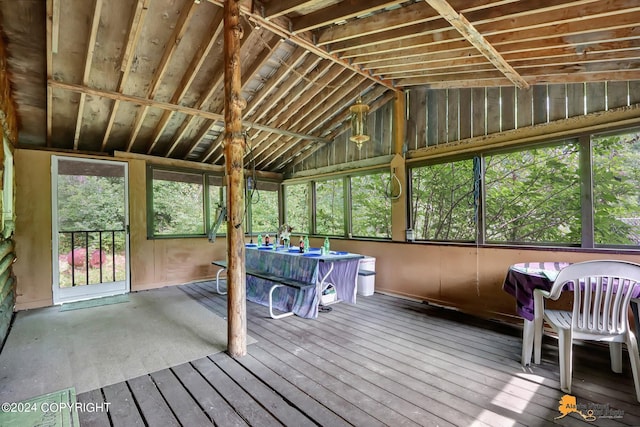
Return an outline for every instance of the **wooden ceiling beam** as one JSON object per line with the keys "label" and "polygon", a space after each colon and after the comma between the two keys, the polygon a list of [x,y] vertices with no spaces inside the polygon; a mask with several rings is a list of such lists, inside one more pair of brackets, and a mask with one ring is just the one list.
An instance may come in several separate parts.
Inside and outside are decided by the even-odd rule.
{"label": "wooden ceiling beam", "polygon": [[[255,76],[262,67],[269,61],[273,54],[274,49],[282,40],[276,36],[264,43],[264,47],[260,53],[252,62],[246,71],[246,75]],[[197,135],[197,137],[192,140],[187,148],[186,154],[182,157],[186,159],[196,147],[197,147],[208,132],[213,124],[212,122],[206,121],[200,130]],[[166,154],[167,158],[176,146],[174,144]],[[242,86],[243,90],[250,79],[244,79]],[[207,128],[204,132],[202,128]]]}
{"label": "wooden ceiling beam", "polygon": [[293,32],[298,33],[315,29],[333,24],[380,10],[402,3],[405,0],[396,0],[392,1],[386,0],[369,0],[365,2],[358,0],[339,1],[339,3],[299,17],[292,19]]}
{"label": "wooden ceiling beam", "polygon": [[[222,122],[225,118],[222,114],[210,112],[198,109],[155,100],[151,100],[147,98],[128,95],[116,92],[96,89],[79,85],[49,80],[48,85],[54,88],[71,91],[77,93],[83,93],[90,95],[128,102],[142,106],[157,108],[182,113],[207,119],[211,119]],[[252,122],[247,121],[243,121],[243,126],[250,128],[254,128],[273,133],[296,137],[303,139],[324,140],[320,138],[310,135],[305,135]]]}
{"label": "wooden ceiling beam", "polygon": [[[456,38],[455,32],[451,30],[447,22],[441,19],[410,25],[387,31],[384,31],[355,38],[348,40],[330,44],[328,48],[331,52],[343,58],[349,58],[357,55],[360,50],[368,47],[372,49],[376,49],[378,44],[406,40],[410,41],[416,37],[421,36],[432,35],[434,41],[451,41],[448,39],[442,40],[442,34],[445,33],[452,35]],[[463,39],[459,35],[456,37]]]}
{"label": "wooden ceiling beam", "polygon": [[[296,111],[295,105],[299,105],[301,95],[317,86],[321,86],[331,81],[335,74],[345,70],[328,61],[324,61],[310,76],[301,79],[298,85],[294,88],[285,96],[280,99],[276,105],[271,108],[269,112],[270,117],[267,121],[268,124],[277,127],[283,125]],[[259,156],[262,151],[253,151],[254,158]],[[265,147],[260,147],[263,151]]]}
{"label": "wooden ceiling beam", "polygon": [[[317,37],[317,46],[324,46],[356,38],[368,37],[377,33],[390,31],[412,25],[439,20],[440,16],[433,10],[424,7],[419,2],[405,7],[383,12],[358,20],[350,25],[344,25],[332,26],[320,32]],[[334,50],[329,47],[329,50]]]}
{"label": "wooden ceiling beam", "polygon": [[[204,104],[209,101],[212,96],[218,91],[219,91],[224,82],[224,71],[222,63],[218,63],[216,68],[211,74],[212,78],[209,80],[209,84],[207,88],[203,90],[193,108],[202,109]],[[169,143],[169,148],[180,143],[180,142],[191,128],[196,118],[193,116],[186,116],[172,137]],[[240,40],[241,48],[246,44],[253,32],[253,28],[251,27],[246,30],[243,38]],[[209,126],[213,125],[209,122]]]}
{"label": "wooden ceiling beam", "polygon": [[[320,33],[318,39],[318,45],[329,45],[330,52],[339,52],[349,45],[358,49],[362,44],[369,45],[376,40],[398,37],[405,38],[411,31],[419,33],[426,31],[442,31],[449,27],[438,13],[428,9],[421,8],[420,3],[407,6],[387,11],[360,19],[347,25],[329,27]],[[481,17],[492,13],[492,19],[507,14],[517,14],[521,9],[530,10],[533,6],[525,1],[514,4],[512,1],[496,0],[451,0],[452,7],[464,13],[470,13]],[[548,3],[553,4],[555,0],[540,0],[543,4],[534,6],[542,8]],[[577,0],[558,0],[554,3],[575,2]],[[520,3],[528,3],[522,6],[516,6]],[[595,0],[581,0],[585,1],[597,1]]]}
{"label": "wooden ceiling beam", "polygon": [[[322,59],[314,55],[305,55],[304,59],[300,66],[295,68],[291,67],[286,67],[282,74],[276,73],[275,79],[283,82],[280,84],[274,84],[270,80],[270,83],[261,89],[261,92],[268,92],[268,99],[260,104],[252,99],[247,106],[247,111],[254,112],[247,115],[247,119],[258,121],[262,120],[273,107],[283,98],[302,80],[303,76],[313,73],[313,70],[321,63]],[[213,154],[216,147],[212,147],[206,152],[200,160],[206,163]],[[223,154],[214,158],[213,163],[219,161]]]}
{"label": "wooden ceiling beam", "polygon": [[[593,3],[593,0],[574,1],[566,0],[560,0],[556,2],[551,2],[541,13],[538,8],[530,5],[526,2],[518,9],[514,11],[513,6],[493,8],[489,11],[469,12],[469,19],[493,46],[498,46],[498,42],[504,41],[495,36],[503,33],[509,42],[514,38],[536,40],[540,40],[546,37],[560,36],[559,32],[564,32],[567,28],[565,24],[578,24],[588,20],[585,16],[584,10],[586,3]],[[375,45],[369,44],[370,40],[363,40],[363,46],[352,45],[340,50],[340,57],[344,59],[352,59],[354,64],[361,64],[373,58],[361,60],[364,55],[379,55],[390,52],[397,52],[398,57],[402,55],[401,51],[421,47],[425,51],[431,51],[435,44],[439,49],[443,42],[450,43],[461,36],[454,30],[448,30],[444,28],[436,32],[436,28],[427,26],[425,31],[419,30],[419,27],[413,27],[414,33],[411,38],[403,37],[393,38],[394,31],[389,32],[390,36],[387,41],[382,40],[384,33],[380,35]],[[600,20],[596,19],[579,31],[594,31],[600,28],[611,28],[610,20]],[[623,15],[616,19],[616,25],[623,25],[623,22],[637,23],[637,19]],[[601,18],[609,6],[589,4],[591,8],[598,6],[594,13]],[[521,9],[526,6],[532,11],[527,15],[523,14]],[[634,12],[625,8],[625,12]],[[558,5],[565,7],[558,10]]]}
{"label": "wooden ceiling beam", "polygon": [[[125,48],[122,53],[120,64],[120,75],[117,87],[117,91],[122,93],[130,72],[134,59],[133,51],[134,51],[140,36],[147,13],[150,0],[139,0],[134,4],[134,8],[128,28],[129,28],[126,39]],[[109,112],[109,116],[100,151],[105,151],[115,120],[116,115],[119,108],[120,101],[114,100]]]}
{"label": "wooden ceiling beam", "polygon": [[[606,71],[582,72],[582,73],[566,71],[553,74],[550,70],[548,75],[546,69],[544,75],[528,75],[527,78],[531,85],[541,84],[598,82],[611,81],[623,81],[640,80],[640,70],[616,70]],[[493,87],[509,85],[509,81],[505,78],[479,76],[472,80],[447,80],[447,81],[419,78],[401,79],[404,86],[427,86],[433,89],[460,88],[483,87]]]}
{"label": "wooden ceiling beam", "polygon": [[263,103],[271,94],[278,87],[286,80],[292,70],[296,69],[301,66],[309,53],[309,52],[298,46],[286,61],[281,61],[281,63],[275,74],[268,79],[265,83],[249,101],[245,110],[245,117],[250,118],[253,114],[255,109]]}
{"label": "wooden ceiling beam", "polygon": [[[512,33],[511,39],[495,43],[492,36],[486,37],[495,47],[499,47],[504,57],[508,58],[510,54],[518,53],[520,57],[531,55],[539,55],[539,52],[558,48],[573,49],[577,51],[587,51],[605,43],[611,45],[611,49],[616,49],[615,45],[620,46],[626,40],[640,38],[640,26],[634,25],[610,30],[597,30],[593,32],[589,32],[581,26],[566,34],[549,35],[543,38],[538,38],[542,29],[535,32],[527,30],[527,36],[535,36],[533,40],[528,37],[520,39],[520,33]],[[478,53],[475,48],[470,48],[467,40],[432,44],[399,50],[396,54],[386,53],[367,55],[353,59],[353,61],[367,69],[379,67],[394,66],[406,63],[425,62],[453,58],[468,57]]]}
{"label": "wooden ceiling beam", "polygon": [[[300,70],[292,71],[288,74],[290,75],[277,90],[270,95],[267,101],[260,106],[250,118],[255,121],[260,121],[268,114],[275,119],[276,114],[282,110],[284,104],[288,105],[291,101],[292,96],[297,95],[293,90],[302,80],[307,79],[313,80],[323,74],[328,68],[330,64],[328,61],[323,61],[319,58],[311,56],[305,60],[303,65]],[[289,102],[283,100],[289,95]]]}
{"label": "wooden ceiling beam", "polygon": [[[351,126],[349,109],[340,109],[337,105],[342,104],[352,105],[359,96],[368,89],[370,91],[362,97],[364,103],[369,105],[371,114],[378,107],[370,104],[388,90],[377,86],[372,89],[372,85],[368,82],[360,82],[360,84],[350,88],[346,95],[341,98],[338,102],[333,104],[333,108],[340,113],[333,114],[331,119],[322,121],[322,129],[330,129],[331,127],[342,126],[345,121]],[[298,155],[295,153],[306,153],[310,150],[315,151],[314,147],[324,146],[327,144],[307,144],[306,141],[297,140],[291,142],[282,148],[284,152],[275,159],[279,162],[271,169],[276,170],[281,170],[296,159]],[[304,127],[306,129],[317,128],[317,120]],[[297,152],[286,155],[287,150],[293,149],[294,147]]]}
{"label": "wooden ceiling beam", "polygon": [[286,14],[301,8],[312,6],[319,3],[318,0],[279,0],[277,1],[273,1],[259,5],[260,11],[263,17],[267,19],[271,19],[286,15]]}
{"label": "wooden ceiling beam", "polygon": [[[102,0],[95,0],[94,2],[92,22],[89,35],[89,39],[87,43],[87,49],[82,80],[82,85],[88,85],[88,81],[93,61],[96,39],[99,26],[100,18],[103,2]],[[78,105],[75,130],[74,135],[73,150],[78,150],[78,147],[84,113],[84,108],[86,100],[86,94],[80,94],[80,99]]]}
{"label": "wooden ceiling beam", "polygon": [[[345,76],[346,71],[340,67],[333,67],[332,72],[325,75],[323,79],[304,92],[310,92],[309,97],[315,97],[320,93],[321,103],[308,102],[307,97],[301,97],[294,103],[280,116],[275,124],[276,127],[285,126],[289,129],[299,129],[303,128],[305,122],[316,118],[316,111],[321,110],[324,112],[328,110],[333,106],[332,102],[329,98],[339,90],[342,94],[347,93],[354,84],[350,81],[357,75],[350,73]],[[259,158],[270,147],[266,145],[262,145],[260,150],[254,153],[254,157]],[[358,76],[356,83],[362,81],[362,77]],[[313,112],[312,119],[308,118]],[[256,166],[262,165],[257,162]]]}
{"label": "wooden ceiling beam", "polygon": [[[562,38],[556,38],[557,43],[549,43],[549,47],[535,48],[529,44],[516,43],[503,45],[501,49],[503,57],[515,67],[518,62],[524,60],[542,60],[570,55],[586,56],[598,53],[619,52],[629,49],[640,48],[640,33],[639,37],[611,42],[596,42],[587,44],[567,45]],[[448,51],[437,51],[427,54],[413,55],[405,53],[402,58],[397,58],[365,64],[364,67],[368,69],[374,74],[382,74],[388,71],[392,73],[394,69],[399,70],[406,66],[408,70],[417,65],[432,69],[463,64],[486,62],[485,58],[474,48],[459,50],[452,54]]]}
{"label": "wooden ceiling beam", "polygon": [[[58,49],[59,37],[60,13],[60,0],[47,0],[46,7],[47,20],[46,21],[46,40],[47,46],[46,57],[47,79],[51,78],[53,74],[53,54],[57,53]],[[52,144],[53,112],[53,89],[47,86],[46,115],[46,146],[51,148]]]}
{"label": "wooden ceiling beam", "polygon": [[[297,155],[290,157],[278,166],[277,170],[290,170],[296,165],[302,162],[321,148],[327,145],[326,143],[315,143],[305,144],[300,148]],[[389,102],[395,99],[396,95],[394,92],[385,90],[381,88],[375,88],[363,98],[363,102],[370,106],[370,114],[374,112]],[[326,137],[332,142],[335,137],[350,129],[350,123],[349,119],[350,115],[348,109],[334,118],[327,127],[335,128]]]}
{"label": "wooden ceiling beam", "polygon": [[[170,103],[177,104],[183,99],[204,63],[209,53],[221,36],[223,28],[223,12],[218,8],[199,47],[192,58],[190,63],[172,97]],[[150,143],[147,148],[147,153],[151,153],[160,139],[173,115],[172,111],[164,111],[160,120],[153,131]],[[178,142],[172,142],[172,146]]]}
{"label": "wooden ceiling beam", "polygon": [[499,70],[517,87],[523,89],[527,89],[529,85],[526,80],[522,78],[500,54],[465,17],[454,10],[446,0],[424,0],[453,26]]}
{"label": "wooden ceiling beam", "polygon": [[[159,63],[154,72],[146,94],[147,98],[153,99],[155,96],[171,59],[177,49],[178,45],[188,28],[188,24],[193,16],[198,5],[194,2],[187,2],[180,14],[178,20],[166,45]],[[134,121],[133,130],[130,134],[126,149],[126,151],[130,151],[139,133],[148,112],[149,106],[144,106],[138,110]]]}
{"label": "wooden ceiling beam", "polygon": [[[345,104],[349,106],[363,93],[371,88],[371,82],[361,78],[345,83],[343,90],[334,90],[326,97],[326,101],[319,105],[308,105],[305,112],[305,119],[300,121],[295,129],[304,129],[309,131],[309,133],[313,133],[311,130],[321,126],[331,117],[335,115],[337,111],[343,111]],[[297,148],[302,141],[299,139],[289,138],[266,155],[264,160],[259,163],[261,167],[268,168],[276,162],[275,170],[279,170],[287,158],[291,156],[290,150]],[[350,98],[354,101],[349,102]]]}
{"label": "wooden ceiling beam", "polygon": [[[364,76],[373,81],[395,91],[400,91],[401,89],[397,87],[391,82],[382,80],[369,74],[360,68],[349,63],[336,56],[331,54],[325,49],[316,45],[313,41],[298,34],[293,33],[286,25],[279,21],[269,21],[253,11],[247,4],[242,8],[244,14],[259,25],[284,38],[289,40],[296,45],[304,48],[324,59],[329,60],[357,73]],[[224,0],[206,0],[223,8]]]}

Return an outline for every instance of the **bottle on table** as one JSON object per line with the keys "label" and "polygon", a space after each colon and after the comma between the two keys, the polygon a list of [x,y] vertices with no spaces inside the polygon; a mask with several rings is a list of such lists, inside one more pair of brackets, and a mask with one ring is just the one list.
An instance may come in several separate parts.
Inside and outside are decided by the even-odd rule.
{"label": "bottle on table", "polygon": [[257,243],[258,247],[261,247],[263,244],[263,239],[261,234],[259,234],[257,238]]}
{"label": "bottle on table", "polygon": [[308,252],[309,250],[309,241],[308,236],[305,236],[304,239],[304,252]]}
{"label": "bottle on table", "polygon": [[270,242],[270,239],[269,234],[266,234],[265,237],[265,246],[269,246]]}
{"label": "bottle on table", "polygon": [[330,245],[329,238],[327,237],[325,237],[323,247],[323,254],[328,255],[330,251]]}
{"label": "bottle on table", "polygon": [[305,244],[302,236],[300,236],[299,245],[299,251],[300,253],[304,253],[305,251]]}

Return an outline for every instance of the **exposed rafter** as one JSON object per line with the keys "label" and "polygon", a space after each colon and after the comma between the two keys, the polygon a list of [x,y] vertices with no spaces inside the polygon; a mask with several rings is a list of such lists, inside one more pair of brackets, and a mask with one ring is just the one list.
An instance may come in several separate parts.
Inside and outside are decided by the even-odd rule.
{"label": "exposed rafter", "polygon": [[500,54],[465,17],[454,10],[446,0],[424,0],[453,26],[499,70],[517,87],[523,89],[527,89],[529,85],[504,59]]}
{"label": "exposed rafter", "polygon": [[[224,114],[209,112],[189,107],[182,106],[165,102],[157,101],[146,98],[127,95],[116,92],[100,90],[83,86],[49,80],[48,85],[54,88],[66,90],[82,94],[102,97],[120,101],[129,102],[145,107],[152,107],[175,112],[180,112],[188,115],[211,119],[222,122],[224,121]],[[329,142],[329,141],[319,137],[301,134],[256,123],[247,121],[243,121],[243,126],[273,133],[304,139],[315,140],[323,142]]]}
{"label": "exposed rafter", "polygon": [[[306,49],[322,58],[327,59],[368,78],[379,84],[387,87],[393,90],[401,90],[396,86],[392,82],[372,76],[364,70],[332,54],[313,43],[313,41],[293,32],[286,26],[276,20],[272,21],[265,18],[261,15],[253,11],[245,5],[243,9],[243,13],[259,26],[264,27],[278,35],[292,41],[295,44]],[[222,7],[225,2],[218,0],[207,0],[210,2],[218,5]]]}

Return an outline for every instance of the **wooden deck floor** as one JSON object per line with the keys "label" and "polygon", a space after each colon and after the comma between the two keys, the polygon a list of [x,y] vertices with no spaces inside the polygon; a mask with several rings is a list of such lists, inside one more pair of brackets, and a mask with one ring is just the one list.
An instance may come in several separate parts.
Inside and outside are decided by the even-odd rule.
{"label": "wooden deck floor", "polygon": [[[321,313],[316,321],[294,316],[278,320],[268,318],[268,308],[248,302],[248,333],[259,341],[248,347],[248,355],[236,360],[222,353],[79,395],[80,402],[110,402],[109,412],[79,413],[82,426],[197,426],[214,424],[221,426],[249,425],[256,426],[373,426],[448,425],[471,426],[541,426],[553,424],[571,426],[640,426],[640,405],[636,402],[629,364],[625,359],[624,374],[614,374],[609,370],[608,349],[591,346],[576,346],[573,394],[579,405],[599,404],[620,411],[621,418],[598,417],[594,422],[583,421],[575,412],[557,421],[559,401],[564,394],[559,390],[556,342],[551,339],[545,341],[542,364],[526,370],[519,365],[521,332],[518,328],[411,301],[376,294],[368,297],[359,297],[357,305],[336,304],[330,313]],[[226,297],[217,295],[210,284],[189,284],[181,288],[219,315],[226,316]]]}

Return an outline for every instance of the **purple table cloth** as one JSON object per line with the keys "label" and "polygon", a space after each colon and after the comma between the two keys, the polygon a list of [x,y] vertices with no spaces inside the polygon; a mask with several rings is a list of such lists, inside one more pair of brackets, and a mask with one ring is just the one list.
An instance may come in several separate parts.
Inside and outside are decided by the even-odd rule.
{"label": "purple table cloth", "polygon": [[[259,248],[247,247],[245,254],[246,266],[276,275],[310,283],[318,283],[317,287],[303,291],[287,287],[278,288],[274,293],[273,307],[282,311],[292,311],[298,316],[308,318],[316,318],[318,314],[318,308],[320,297],[319,283],[323,280],[334,285],[338,299],[345,302],[356,303],[356,282],[359,264],[359,259],[364,257],[357,254],[332,252],[328,255],[322,255],[318,252],[302,254],[298,252],[285,250],[263,250]],[[247,276],[247,300],[268,306],[268,294],[273,282],[251,276]]]}
{"label": "purple table cloth", "polygon": [[525,319],[532,321],[534,320],[534,300],[533,291],[536,289],[550,290],[554,280],[558,272],[570,264],[567,262],[530,262],[511,265],[509,269],[503,285],[503,290],[516,298],[516,310],[518,314]]}

